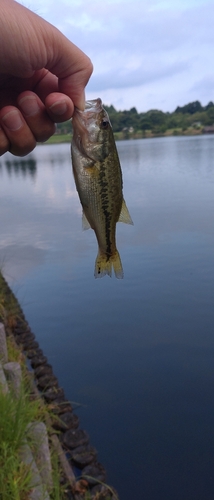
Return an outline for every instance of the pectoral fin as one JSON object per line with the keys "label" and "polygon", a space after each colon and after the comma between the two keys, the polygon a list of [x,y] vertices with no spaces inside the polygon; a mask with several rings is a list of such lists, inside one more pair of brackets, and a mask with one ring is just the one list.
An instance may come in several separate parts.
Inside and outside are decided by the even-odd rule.
{"label": "pectoral fin", "polygon": [[123,198],[122,206],[120,214],[118,221],[118,222],[122,222],[124,223],[133,225],[133,222],[130,215],[124,199]]}

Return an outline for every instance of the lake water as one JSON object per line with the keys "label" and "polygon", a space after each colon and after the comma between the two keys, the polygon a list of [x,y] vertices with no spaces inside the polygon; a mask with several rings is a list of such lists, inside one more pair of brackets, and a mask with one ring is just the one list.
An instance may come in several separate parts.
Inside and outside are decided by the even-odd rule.
{"label": "lake water", "polygon": [[71,171],[69,144],[39,146],[27,158],[19,159],[7,154],[0,159],[0,264],[8,281],[19,299],[30,325],[65,391],[67,398],[81,405],[75,411],[80,417],[81,427],[89,432],[91,444],[98,449],[98,458],[107,470],[107,479],[118,491],[121,500],[212,500],[214,494],[214,138],[210,136],[161,138],[119,142],[118,146],[123,172],[125,198],[135,225],[117,224],[117,240],[124,270],[124,280],[107,277],[95,280],[93,276],[97,245],[93,230],[81,231],[81,210]]}

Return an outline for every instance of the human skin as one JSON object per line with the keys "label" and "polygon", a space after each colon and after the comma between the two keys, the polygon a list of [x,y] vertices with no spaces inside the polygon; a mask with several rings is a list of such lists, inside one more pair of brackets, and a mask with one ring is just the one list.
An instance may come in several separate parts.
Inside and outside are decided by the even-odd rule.
{"label": "human skin", "polygon": [[72,43],[56,28],[32,12],[13,0],[0,0],[0,155],[8,151],[17,156],[24,156],[34,149],[37,141],[45,141],[55,132],[55,123],[67,120],[72,117],[75,106],[83,110],[85,101],[84,89],[91,75],[93,68],[90,59],[76,46]]}

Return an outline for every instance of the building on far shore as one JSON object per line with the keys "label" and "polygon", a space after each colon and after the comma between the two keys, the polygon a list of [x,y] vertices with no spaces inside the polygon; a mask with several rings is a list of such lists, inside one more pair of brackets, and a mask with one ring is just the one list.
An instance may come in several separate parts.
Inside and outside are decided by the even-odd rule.
{"label": "building on far shore", "polygon": [[206,126],[202,129],[202,133],[206,134],[210,134],[214,133],[214,125],[210,125],[212,126]]}

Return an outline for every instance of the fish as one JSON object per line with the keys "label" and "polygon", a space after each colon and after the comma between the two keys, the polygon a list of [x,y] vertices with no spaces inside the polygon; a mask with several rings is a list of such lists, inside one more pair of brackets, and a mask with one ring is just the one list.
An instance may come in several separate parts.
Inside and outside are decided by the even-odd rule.
{"label": "fish", "polygon": [[134,224],[132,220],[123,197],[123,186],[122,173],[119,158],[109,117],[107,112],[103,107],[101,99],[97,99],[86,101],[84,111],[75,108],[72,120],[73,134],[71,146],[72,162],[74,178],[76,187],[83,210],[82,223],[83,229],[93,228],[98,244],[98,252],[95,264],[94,276],[97,278],[107,275],[111,276],[113,267],[116,278],[122,279],[124,275],[120,256],[116,246],[116,225],[118,221],[130,224]]}

